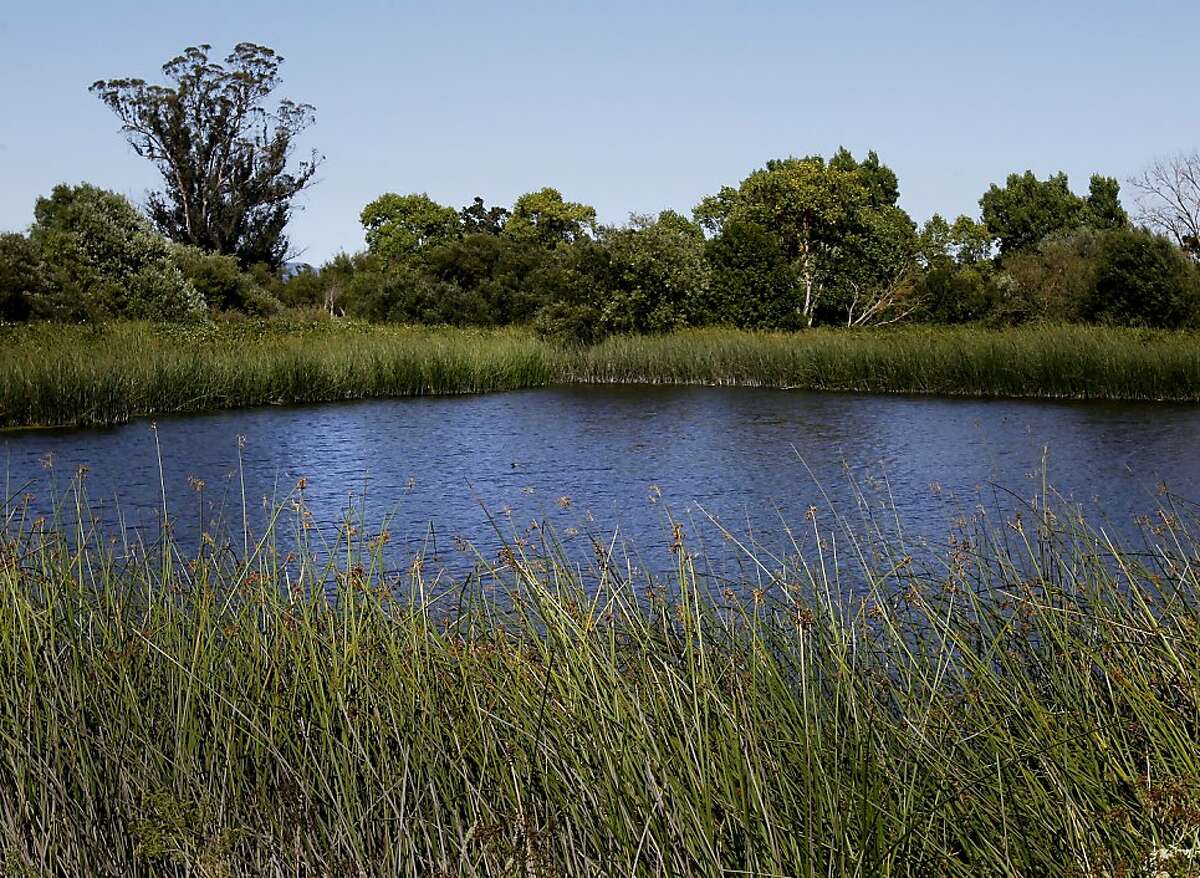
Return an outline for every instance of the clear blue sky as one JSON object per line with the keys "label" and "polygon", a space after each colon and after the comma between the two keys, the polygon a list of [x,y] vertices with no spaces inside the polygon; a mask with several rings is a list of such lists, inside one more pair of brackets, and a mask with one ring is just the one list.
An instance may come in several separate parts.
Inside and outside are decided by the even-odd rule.
{"label": "clear blue sky", "polygon": [[291,228],[292,240],[312,263],[363,245],[357,215],[365,203],[384,191],[426,191],[436,200],[459,207],[477,194],[506,205],[522,192],[552,184],[570,198],[594,204],[605,223],[668,207],[688,211],[700,197],[776,156],[874,148],[900,175],[902,205],[919,221],[936,212],[977,214],[977,199],[987,185],[1014,170],[1067,171],[1078,192],[1093,170],[1126,179],[1153,156],[1200,146],[1200,3],[970,2],[915,4],[856,3],[416,3],[104,2],[5,3],[0,19],[0,230],[27,227],[35,197],[59,182],[86,180],[140,200],[157,181],[152,166],[131,154],[108,110],[86,91],[92,80],[120,75],[157,79],[160,65],[187,45],[208,42],[221,57],[240,39],[264,43],[285,55],[283,95],[317,105],[318,121],[307,139],[328,157]]}

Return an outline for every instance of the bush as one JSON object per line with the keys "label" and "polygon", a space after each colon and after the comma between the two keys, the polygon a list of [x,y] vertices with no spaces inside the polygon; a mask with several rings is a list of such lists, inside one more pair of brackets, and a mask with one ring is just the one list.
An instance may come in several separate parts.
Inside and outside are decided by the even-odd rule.
{"label": "bush", "polygon": [[798,282],[795,271],[788,262],[777,235],[754,222],[731,222],[725,226],[721,234],[707,243],[705,254],[711,270],[711,280],[707,291],[696,302],[694,312],[696,323],[729,325],[743,328],[797,329],[801,324],[799,316]]}
{"label": "bush", "polygon": [[10,233],[0,235],[0,321],[21,321],[29,317],[31,300],[44,293],[46,288],[45,270],[37,250],[26,236]]}
{"label": "bush", "polygon": [[564,346],[584,346],[593,344],[600,340],[603,335],[600,313],[594,306],[557,302],[545,305],[537,313],[533,322],[533,329],[539,338]]}
{"label": "bush", "polygon": [[252,275],[241,270],[236,257],[204,251],[196,247],[175,244],[172,249],[173,258],[185,277],[203,298],[208,308],[215,311],[237,310],[260,316],[270,315],[280,310],[282,304],[267,292]]}
{"label": "bush", "polygon": [[999,284],[1002,293],[994,304],[997,323],[1016,323],[1038,319],[1056,322],[1072,322],[1080,320],[1085,301],[1090,295],[1096,279],[1097,258],[1106,234],[1087,227],[1045,237],[1034,249],[1015,253],[1004,259]]}
{"label": "bush", "polygon": [[85,183],[78,186],[57,185],[48,198],[38,198],[30,240],[47,268],[45,290],[31,297],[30,305],[35,316],[75,321],[122,317],[172,320],[203,314],[204,300],[172,260],[171,246],[124,197]]}
{"label": "bush", "polygon": [[997,306],[999,292],[989,272],[985,268],[949,263],[929,270],[918,280],[914,295],[923,303],[919,317],[929,322],[944,324],[958,324],[985,320],[991,317]]}
{"label": "bush", "polygon": [[705,242],[700,228],[669,212],[662,219],[635,216],[627,228],[605,230],[601,240],[608,257],[606,271],[608,281],[601,313],[606,329],[617,332],[665,332],[687,326],[698,304],[705,300],[710,284],[710,270],[705,258]]}
{"label": "bush", "polygon": [[1094,283],[1082,304],[1082,316],[1089,321],[1119,325],[1171,328],[1195,325],[1200,314],[1200,270],[1173,242],[1144,230],[1119,230],[1105,233],[1098,252]]}

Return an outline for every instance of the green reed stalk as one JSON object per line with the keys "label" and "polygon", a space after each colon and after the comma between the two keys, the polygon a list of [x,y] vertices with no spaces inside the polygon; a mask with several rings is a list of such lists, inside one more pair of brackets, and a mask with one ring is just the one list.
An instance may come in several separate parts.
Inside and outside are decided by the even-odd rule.
{"label": "green reed stalk", "polygon": [[387,534],[351,517],[331,535],[314,526],[299,489],[240,553],[243,534],[213,531],[191,557],[173,543],[123,545],[92,525],[84,483],[78,479],[53,517],[37,520],[19,497],[6,503],[0,555],[0,850],[7,875],[843,875],[1195,875],[1200,816],[1200,639],[1195,522],[1169,494],[1149,533],[1149,549],[1121,550],[1052,496],[1005,523],[982,518],[956,526],[944,553],[915,560],[884,524],[849,526],[832,510],[814,510],[785,552],[771,555],[739,539],[758,578],[720,586],[707,578],[687,527],[673,530],[671,576],[644,582],[618,542],[598,543],[587,565],[540,530],[512,536],[497,556],[477,552],[469,578],[448,577],[419,554],[400,572],[386,566]]}

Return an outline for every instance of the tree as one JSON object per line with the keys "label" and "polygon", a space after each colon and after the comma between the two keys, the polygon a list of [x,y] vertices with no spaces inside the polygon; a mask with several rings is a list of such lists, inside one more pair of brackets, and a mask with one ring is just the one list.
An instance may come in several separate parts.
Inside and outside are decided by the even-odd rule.
{"label": "tree", "polygon": [[998,241],[1001,255],[1032,248],[1043,238],[1052,233],[1078,227],[1084,202],[1070,190],[1066,174],[1058,173],[1043,181],[1038,180],[1031,170],[1022,174],[1010,174],[1003,188],[993,184],[979,201],[984,223]]}
{"label": "tree", "polygon": [[[177,244],[172,246],[172,257],[186,279],[202,297],[211,310],[229,311],[233,310],[260,315],[268,315],[279,310],[282,303],[271,295],[250,272],[241,270],[236,257],[203,251],[198,248]],[[282,290],[282,282],[276,285]]]}
{"label": "tree", "polygon": [[509,211],[505,208],[498,206],[487,208],[482,197],[476,196],[472,204],[461,209],[459,215],[464,234],[477,234],[500,235],[510,215]]}
{"label": "tree", "polygon": [[1175,328],[1194,324],[1200,314],[1200,270],[1172,241],[1145,230],[1121,230],[1107,233],[1102,240],[1096,266],[1094,283],[1083,304],[1082,316],[1093,321],[1123,325]]}
{"label": "tree", "polygon": [[856,171],[829,166],[819,157],[770,161],[766,169],[755,171],[741,184],[730,218],[759,224],[777,234],[788,259],[794,263],[803,288],[803,297],[797,308],[807,325],[812,325],[821,295],[822,264],[858,225],[861,211],[868,206],[868,194]]}
{"label": "tree", "polygon": [[504,228],[503,234],[516,240],[536,243],[548,247],[574,243],[594,232],[596,224],[596,213],[593,207],[580,203],[565,201],[558,190],[548,187],[535,192],[527,193],[519,197],[514,204],[511,215]]}
{"label": "tree", "polygon": [[1138,193],[1139,220],[1152,230],[1167,235],[1194,258],[1200,262],[1200,150],[1155,160],[1140,176],[1129,181]]}
{"label": "tree", "polygon": [[29,316],[31,303],[46,291],[45,269],[37,249],[25,235],[14,233],[0,234],[0,321],[21,321]]}
{"label": "tree", "polygon": [[918,237],[916,227],[906,212],[891,204],[860,211],[859,220],[846,236],[844,242],[832,251],[823,268],[826,275],[823,285],[828,292],[825,308],[831,319],[850,327],[894,323],[906,318],[916,311],[919,303],[913,295],[912,272],[917,267]]}
{"label": "tree", "polygon": [[714,235],[721,233],[725,223],[729,220],[733,213],[738,200],[738,190],[728,186],[722,186],[717,194],[704,197],[701,201],[693,210],[693,220],[705,231]]}
{"label": "tree", "polygon": [[124,317],[139,319],[181,319],[204,312],[204,301],[173,259],[170,245],[124,197],[85,183],[77,186],[57,185],[49,197],[37,199],[30,241],[37,248],[45,268],[47,291],[32,301],[35,316],[68,320],[79,320]]}
{"label": "tree", "polygon": [[706,242],[706,255],[711,271],[711,280],[707,292],[695,305],[696,322],[762,329],[793,329],[801,326],[801,317],[795,306],[796,277],[794,267],[787,257],[777,235],[755,223],[734,220],[724,225],[720,234]]}
{"label": "tree", "polygon": [[625,228],[604,230],[601,240],[609,256],[609,283],[601,313],[602,324],[608,329],[619,332],[664,332],[687,325],[697,299],[704,299],[709,283],[709,268],[705,258],[704,240],[700,229],[673,212],[665,212],[658,217],[633,216]]}
{"label": "tree", "polygon": [[845,147],[840,147],[829,163],[831,168],[856,174],[866,190],[869,203],[874,208],[894,207],[898,204],[899,196],[898,177],[891,168],[883,164],[874,150],[870,150],[862,162],[857,161]]}
{"label": "tree", "polygon": [[387,193],[369,203],[361,212],[360,220],[365,229],[368,248],[374,254],[389,261],[406,261],[423,248],[437,245],[458,237],[461,233],[460,212],[432,201],[425,192],[402,195]]}
{"label": "tree", "polygon": [[1088,196],[1085,200],[1082,215],[1083,225],[1100,231],[1126,228],[1129,224],[1129,217],[1120,201],[1120,183],[1114,178],[1093,174],[1090,179]]}
{"label": "tree", "polygon": [[171,85],[156,85],[132,78],[96,81],[90,88],[119,118],[122,130],[136,154],[153,161],[164,179],[164,189],[150,194],[146,209],[161,233],[177,242],[237,257],[243,268],[262,261],[276,269],[287,259],[288,242],[284,232],[298,194],[312,184],[320,159],[315,150],[293,170],[289,169],[298,136],[315,121],[313,106],[284,99],[271,111],[264,104],[280,83],[279,68],[284,59],[267,47],[244,42],[237,45],[222,65],[209,61],[210,45],[190,47],[161,68]]}

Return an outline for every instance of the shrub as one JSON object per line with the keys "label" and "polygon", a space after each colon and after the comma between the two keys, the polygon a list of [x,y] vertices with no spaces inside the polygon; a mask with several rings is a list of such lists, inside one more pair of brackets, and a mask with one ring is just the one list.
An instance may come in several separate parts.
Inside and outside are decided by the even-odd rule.
{"label": "shrub", "polygon": [[27,237],[20,234],[10,233],[0,235],[0,321],[21,321],[29,316],[31,299],[44,294],[46,286],[45,270],[37,250]]}
{"label": "shrub", "polygon": [[755,223],[736,221],[726,224],[721,234],[706,243],[705,254],[712,273],[709,287],[695,303],[695,322],[706,324],[723,324],[746,328],[799,328],[798,282],[794,268],[789,264],[777,235]]}
{"label": "shrub", "polygon": [[1095,284],[1098,253],[1106,235],[1086,227],[1045,237],[1033,250],[1017,252],[1003,259],[1000,285],[1003,294],[995,303],[998,322],[1013,323],[1034,319],[1043,319],[1055,322],[1070,322],[1079,320],[1086,300]]}
{"label": "shrub", "polygon": [[990,317],[996,306],[999,293],[988,270],[979,267],[958,265],[951,263],[937,266],[925,273],[918,281],[914,293],[922,303],[922,308],[919,316],[929,322],[947,324],[958,324],[985,320]]}
{"label": "shrub", "polygon": [[635,216],[627,228],[607,230],[601,239],[609,257],[607,271],[609,283],[601,313],[606,328],[619,332],[665,332],[686,326],[697,302],[704,300],[710,283],[709,267],[705,259],[705,243],[700,228],[673,214],[669,214],[662,219]]}
{"label": "shrub", "polygon": [[567,346],[582,346],[594,344],[603,336],[600,313],[594,306],[557,302],[544,305],[535,316],[533,323],[534,330],[538,337],[557,344]]}
{"label": "shrub", "polygon": [[40,252],[47,274],[45,290],[31,298],[31,308],[37,316],[78,321],[118,317],[178,319],[203,313],[204,301],[172,260],[170,245],[124,197],[85,183],[78,186],[57,185],[49,197],[37,199],[34,222],[30,235],[31,242]]}
{"label": "shrub", "polygon": [[1119,230],[1107,233],[1102,241],[1097,258],[1095,281],[1082,305],[1082,317],[1095,322],[1121,325],[1174,328],[1195,324],[1200,316],[1200,271],[1183,252],[1170,241],[1144,230]]}
{"label": "shrub", "polygon": [[210,310],[239,310],[251,314],[263,316],[275,313],[281,308],[281,303],[267,292],[252,275],[241,270],[236,257],[202,250],[196,247],[175,244],[172,249],[173,258],[185,277],[202,297]]}

